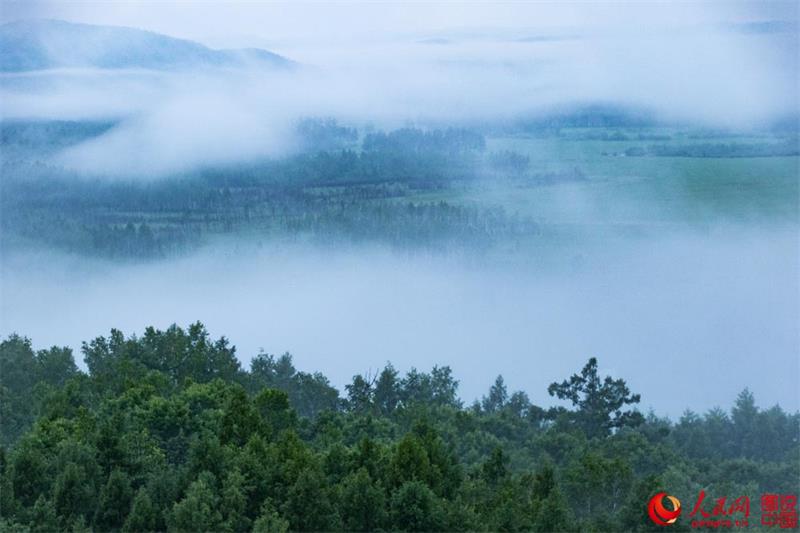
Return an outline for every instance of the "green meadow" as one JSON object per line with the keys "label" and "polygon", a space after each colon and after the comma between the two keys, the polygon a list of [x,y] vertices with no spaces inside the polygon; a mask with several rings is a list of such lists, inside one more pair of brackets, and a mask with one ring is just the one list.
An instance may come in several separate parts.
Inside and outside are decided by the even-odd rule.
{"label": "green meadow", "polygon": [[[529,177],[503,180],[485,180],[476,185],[415,194],[415,200],[442,201],[489,207],[501,207],[510,213],[532,217],[547,224],[621,227],[687,225],[700,228],[718,223],[745,223],[790,224],[796,222],[798,214],[798,167],[800,160],[797,156],[713,157],[626,156],[625,151],[636,147],[734,143],[745,146],[777,144],[785,139],[768,136],[729,136],[698,139],[686,133],[677,133],[672,130],[645,130],[652,137],[670,136],[668,140],[638,140],[641,130],[606,130],[611,135],[622,133],[628,140],[595,140],[582,138],[588,130],[575,128],[561,131],[559,136],[535,137],[491,137],[487,139],[487,152],[512,151],[530,158]],[[537,180],[535,176],[562,175],[576,172],[580,173],[580,179]],[[598,135],[597,128],[590,133]]]}

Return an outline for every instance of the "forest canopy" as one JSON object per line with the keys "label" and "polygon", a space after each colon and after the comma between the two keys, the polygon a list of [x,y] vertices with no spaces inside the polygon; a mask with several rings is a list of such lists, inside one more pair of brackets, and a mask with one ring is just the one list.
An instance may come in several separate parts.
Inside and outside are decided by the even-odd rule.
{"label": "forest canopy", "polygon": [[646,500],[663,489],[690,503],[701,489],[715,497],[797,492],[800,475],[800,416],[775,407],[759,409],[751,392],[743,390],[730,410],[714,409],[701,415],[687,410],[677,422],[635,409],[641,397],[628,389],[625,379],[600,376],[595,358],[573,375],[551,385],[547,392],[568,403],[547,409],[533,404],[524,391],[509,392],[501,375],[482,399],[466,406],[458,395],[458,382],[449,367],[434,366],[429,372],[412,369],[403,376],[389,363],[376,375],[356,375],[341,394],[322,374],[297,371],[290,355],[257,354],[245,370],[227,338],[212,339],[200,322],[186,328],[148,329],[140,337],[116,331],[82,344],[86,372],[79,369],[69,348],[34,350],[30,339],[13,334],[0,343],[0,410],[2,430],[0,509],[3,530],[12,531],[301,531],[340,530],[645,531],[655,527],[646,515]]}

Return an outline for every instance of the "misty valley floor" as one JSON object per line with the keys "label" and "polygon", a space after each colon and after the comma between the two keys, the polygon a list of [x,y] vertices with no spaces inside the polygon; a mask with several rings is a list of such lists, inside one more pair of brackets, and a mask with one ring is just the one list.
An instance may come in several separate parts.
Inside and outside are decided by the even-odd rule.
{"label": "misty valley floor", "polygon": [[478,396],[502,373],[513,387],[541,395],[546,384],[594,355],[611,374],[624,373],[632,384],[648,389],[647,406],[676,417],[686,408],[703,409],[726,404],[747,385],[763,402],[794,408],[800,405],[795,379],[798,372],[798,275],[796,155],[791,155],[791,135],[771,133],[727,134],[661,127],[566,128],[484,138],[475,132],[403,130],[363,138],[334,122],[306,123],[312,139],[337,146],[280,161],[199,171],[187,175],[145,182],[87,180],[64,169],[32,164],[54,138],[69,144],[103,134],[105,127],[65,123],[4,126],[8,171],[4,179],[2,308],[3,331],[29,335],[38,346],[67,343],[74,348],[93,336],[116,327],[128,332],[201,320],[213,333],[229,335],[246,363],[262,348],[271,353],[292,352],[301,368],[321,370],[341,387],[354,375],[392,362],[401,369],[447,363],[462,377],[461,391],[467,401]]}

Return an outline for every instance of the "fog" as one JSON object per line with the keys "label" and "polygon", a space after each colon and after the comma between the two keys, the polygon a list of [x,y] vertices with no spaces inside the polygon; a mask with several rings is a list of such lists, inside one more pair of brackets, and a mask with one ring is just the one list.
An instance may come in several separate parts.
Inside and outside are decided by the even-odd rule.
{"label": "fog", "polygon": [[[747,128],[762,125],[797,110],[799,32],[795,7],[776,3],[761,9],[722,4],[670,9],[622,4],[580,9],[552,4],[514,5],[515,16],[505,7],[492,16],[493,8],[436,6],[432,13],[417,5],[393,24],[389,13],[401,11],[393,4],[381,9],[371,33],[364,13],[377,11],[359,4],[336,10],[326,22],[315,9],[300,9],[308,18],[297,18],[298,9],[275,10],[261,5],[187,9],[185,17],[156,14],[183,6],[140,8],[134,12],[121,6],[47,3],[26,7],[13,3],[4,9],[3,20],[35,16],[135,26],[222,45],[265,46],[301,63],[292,73],[259,68],[197,69],[187,73],[88,69],[0,75],[0,96],[4,118],[112,118],[121,122],[104,136],[70,148],[54,157],[56,163],[99,176],[153,177],[217,163],[283,155],[296,149],[291,127],[300,116],[332,116],[346,122],[391,127],[409,123],[494,121],[546,112],[553,107],[586,102],[607,102],[646,109],[665,119],[715,127]],[[227,39],[189,30],[186,15],[205,28],[213,10],[215,26],[227,29]],[[245,11],[262,23],[260,32],[250,23],[243,22]],[[312,38],[304,29],[304,23],[316,29]],[[457,13],[455,20],[447,20],[443,13]],[[270,40],[269,27],[280,36]]]}
{"label": "fog", "polygon": [[428,369],[434,364],[450,365],[461,382],[461,396],[468,401],[485,393],[497,374],[503,374],[510,388],[526,390],[535,404],[550,405],[546,386],[577,371],[590,356],[597,356],[604,372],[627,379],[633,390],[643,394],[643,406],[677,418],[685,408],[701,411],[716,405],[728,406],[742,388],[749,387],[763,406],[778,403],[789,409],[798,409],[798,250],[795,230],[763,232],[738,230],[630,241],[607,241],[583,248],[581,264],[565,261],[547,266],[474,263],[438,256],[400,256],[381,249],[349,248],[337,251],[230,243],[211,246],[191,257],[152,264],[124,266],[47,253],[16,256],[5,261],[2,279],[2,329],[30,335],[38,347],[67,344],[74,348],[113,327],[140,335],[146,326],[186,325],[201,319],[214,336],[227,335],[245,365],[261,348],[271,353],[291,352],[299,369],[322,372],[341,388],[355,374],[378,370],[389,360],[400,370]]}

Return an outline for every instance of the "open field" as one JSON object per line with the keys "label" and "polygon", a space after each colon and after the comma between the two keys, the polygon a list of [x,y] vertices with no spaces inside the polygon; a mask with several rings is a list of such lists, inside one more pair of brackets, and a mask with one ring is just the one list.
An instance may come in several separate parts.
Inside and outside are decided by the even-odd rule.
{"label": "open field", "polygon": [[[615,141],[585,140],[579,138],[580,129],[568,130],[557,137],[533,138],[511,137],[488,138],[487,151],[514,151],[530,158],[530,173],[537,175],[560,174],[578,171],[583,178],[544,184],[522,179],[504,182],[485,182],[476,187],[455,187],[451,190],[418,193],[410,197],[414,200],[443,201],[488,207],[501,206],[509,212],[554,224],[617,225],[685,225],[701,227],[723,222],[744,223],[753,222],[783,224],[796,222],[798,214],[798,167],[800,160],[797,156],[769,157],[686,157],[624,156],[625,151],[637,145],[681,145],[708,141],[685,137],[673,137],[668,141],[635,140]],[[769,143],[769,137],[740,137],[716,138],[715,142]],[[651,135],[670,135],[666,131]]]}

